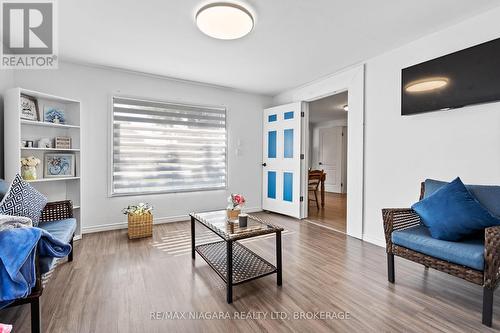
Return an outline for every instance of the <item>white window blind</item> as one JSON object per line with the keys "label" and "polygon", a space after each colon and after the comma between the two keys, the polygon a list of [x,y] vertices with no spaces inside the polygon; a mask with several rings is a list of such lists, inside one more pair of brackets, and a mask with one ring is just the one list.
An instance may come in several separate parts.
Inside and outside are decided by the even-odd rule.
{"label": "white window blind", "polygon": [[112,172],[112,195],[127,195],[131,194],[190,191],[226,188],[226,109],[148,101],[117,97],[113,97],[113,149]]}

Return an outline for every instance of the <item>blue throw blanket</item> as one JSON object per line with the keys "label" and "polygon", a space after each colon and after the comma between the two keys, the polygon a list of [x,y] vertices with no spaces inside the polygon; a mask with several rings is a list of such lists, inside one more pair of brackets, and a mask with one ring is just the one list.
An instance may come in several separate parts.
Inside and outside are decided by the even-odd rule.
{"label": "blue throw blanket", "polygon": [[18,298],[23,298],[28,296],[36,283],[35,256],[37,250],[40,257],[44,256],[61,258],[67,256],[71,250],[71,245],[62,242],[43,229],[27,227],[4,230],[0,232],[0,309],[4,308]]}

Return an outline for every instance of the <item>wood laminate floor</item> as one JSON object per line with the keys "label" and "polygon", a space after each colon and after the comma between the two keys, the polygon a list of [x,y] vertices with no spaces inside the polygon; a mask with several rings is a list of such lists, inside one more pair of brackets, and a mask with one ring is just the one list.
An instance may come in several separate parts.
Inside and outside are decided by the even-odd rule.
{"label": "wood laminate floor", "polygon": [[[277,287],[275,274],[234,288],[234,304],[228,305],[225,301],[225,284],[198,255],[194,263],[190,258],[188,222],[166,224],[155,226],[153,239],[128,241],[125,230],[105,232],[87,235],[75,245],[75,260],[71,263],[62,263],[55,271],[42,297],[43,331],[52,333],[67,332],[345,332],[497,332],[500,327],[500,293],[496,293],[493,330],[481,325],[482,291],[480,287],[433,270],[425,271],[423,266],[396,258],[396,284],[388,284],[386,276],[386,258],[384,249],[313,224],[276,215],[258,214],[286,227],[283,236],[283,287]],[[151,313],[174,311],[204,313],[207,318],[214,312],[222,312],[219,316],[238,313],[250,314],[257,318],[224,320],[212,319],[151,319]],[[30,332],[29,305],[0,311],[0,322],[13,323],[16,333]],[[265,236],[256,240],[246,241],[246,245],[274,263],[275,243],[274,237]],[[310,316],[312,312],[330,313],[349,312],[350,319],[345,320],[304,318],[293,319],[294,315]],[[197,230],[200,240],[209,241],[214,238],[207,229],[198,225]],[[283,319],[270,319],[271,312],[279,312]]]}
{"label": "wood laminate floor", "polygon": [[325,192],[325,207],[321,207],[317,209],[315,202],[310,202],[308,212],[308,220],[319,223],[344,233],[346,232],[346,221],[347,199],[347,195],[344,194]]}

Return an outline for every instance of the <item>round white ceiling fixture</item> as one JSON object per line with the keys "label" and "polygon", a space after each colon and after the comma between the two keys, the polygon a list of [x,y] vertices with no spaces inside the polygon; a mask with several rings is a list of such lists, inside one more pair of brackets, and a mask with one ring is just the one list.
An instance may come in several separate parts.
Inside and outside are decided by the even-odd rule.
{"label": "round white ceiling fixture", "polygon": [[232,40],[244,37],[246,35],[251,32],[254,26],[254,19],[249,10],[238,4],[222,2],[217,2],[206,5],[199,9],[195,17],[197,26],[202,32],[211,37],[224,40]]}

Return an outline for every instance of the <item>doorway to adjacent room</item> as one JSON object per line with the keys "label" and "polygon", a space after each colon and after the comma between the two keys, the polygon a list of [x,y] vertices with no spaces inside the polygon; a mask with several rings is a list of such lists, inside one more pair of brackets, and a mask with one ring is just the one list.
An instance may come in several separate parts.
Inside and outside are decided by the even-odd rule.
{"label": "doorway to adjacent room", "polygon": [[347,132],[348,92],[344,91],[334,95],[319,99],[309,103],[309,123],[308,186],[308,220],[324,225],[341,232],[346,233],[347,189]]}

